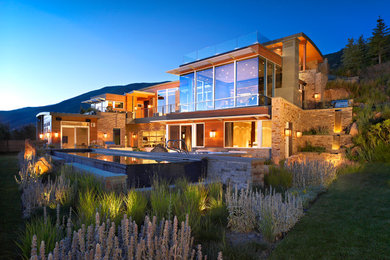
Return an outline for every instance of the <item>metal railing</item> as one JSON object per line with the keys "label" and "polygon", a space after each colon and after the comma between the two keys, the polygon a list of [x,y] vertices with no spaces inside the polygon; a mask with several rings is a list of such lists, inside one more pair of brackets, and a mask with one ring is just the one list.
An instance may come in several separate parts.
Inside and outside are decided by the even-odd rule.
{"label": "metal railing", "polygon": [[[171,139],[166,142],[166,148],[172,150],[177,151],[179,153],[185,153],[187,156],[189,153],[186,143],[183,139]],[[169,145],[172,144],[172,146]],[[176,144],[178,145],[175,145]]]}

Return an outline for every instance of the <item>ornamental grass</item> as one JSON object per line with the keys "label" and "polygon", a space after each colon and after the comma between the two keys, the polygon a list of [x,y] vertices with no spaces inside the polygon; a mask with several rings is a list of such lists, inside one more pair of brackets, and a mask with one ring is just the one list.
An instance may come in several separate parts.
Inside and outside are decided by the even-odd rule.
{"label": "ornamental grass", "polygon": [[[193,239],[191,235],[191,228],[188,223],[188,216],[180,225],[176,216],[173,221],[165,220],[157,221],[157,216],[151,219],[146,215],[143,226],[138,227],[135,221],[125,215],[118,226],[109,220],[101,223],[99,215],[97,212],[94,225],[83,225],[79,230],[72,233],[68,233],[66,237],[55,243],[55,247],[51,252],[47,254],[45,249],[46,241],[38,239],[36,235],[33,236],[31,249],[31,259],[52,259],[56,260],[69,259],[177,259],[207,259],[207,256],[203,256],[201,245],[193,248]],[[217,259],[223,259],[220,252]]]}

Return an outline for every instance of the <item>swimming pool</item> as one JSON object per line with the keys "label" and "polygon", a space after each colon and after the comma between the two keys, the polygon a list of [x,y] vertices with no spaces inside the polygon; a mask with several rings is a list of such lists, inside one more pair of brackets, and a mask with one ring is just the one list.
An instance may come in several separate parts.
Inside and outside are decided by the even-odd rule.
{"label": "swimming pool", "polygon": [[156,176],[169,182],[172,183],[177,179],[183,177],[187,178],[191,182],[197,182],[201,178],[205,178],[207,174],[207,164],[206,160],[194,159],[169,159],[150,153],[146,154],[133,152],[128,154],[124,153],[119,154],[109,150],[102,152],[101,150],[97,151],[93,149],[60,149],[51,151],[52,155],[62,158],[68,163],[78,163],[114,173],[122,173],[128,176],[127,181],[128,187],[150,187],[153,178]]}

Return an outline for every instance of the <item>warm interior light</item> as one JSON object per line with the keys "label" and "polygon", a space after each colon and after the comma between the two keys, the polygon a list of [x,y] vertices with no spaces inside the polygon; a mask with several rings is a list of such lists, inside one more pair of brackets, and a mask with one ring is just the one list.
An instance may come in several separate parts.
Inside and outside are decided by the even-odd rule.
{"label": "warm interior light", "polygon": [[49,138],[50,138],[50,133],[46,133],[46,137]]}
{"label": "warm interior light", "polygon": [[43,139],[44,135],[42,134],[39,135],[40,139]]}
{"label": "warm interior light", "polygon": [[209,134],[210,136],[210,138],[215,138],[216,134],[216,131],[215,130],[211,130]]}
{"label": "warm interior light", "polygon": [[292,133],[291,129],[286,128],[284,132],[285,134],[285,136],[290,137],[291,137],[291,133]]}
{"label": "warm interior light", "polygon": [[320,95],[319,93],[315,93],[314,95],[314,99],[319,99]]}
{"label": "warm interior light", "polygon": [[104,138],[107,138],[107,133],[105,133],[103,134]]}
{"label": "warm interior light", "polygon": [[297,130],[296,135],[298,138],[302,137],[302,132],[298,131]]}
{"label": "warm interior light", "polygon": [[55,138],[58,138],[59,134],[57,132],[55,133],[54,134]]}

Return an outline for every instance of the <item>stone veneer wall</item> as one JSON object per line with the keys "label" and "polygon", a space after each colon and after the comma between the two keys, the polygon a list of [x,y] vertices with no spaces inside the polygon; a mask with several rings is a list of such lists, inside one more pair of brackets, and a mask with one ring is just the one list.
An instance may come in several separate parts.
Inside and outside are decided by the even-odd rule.
{"label": "stone veneer wall", "polygon": [[207,157],[207,181],[221,181],[223,184],[230,185],[239,189],[246,188],[247,184],[251,185],[254,184],[263,186],[264,182],[264,175],[269,173],[268,165],[264,165],[265,160],[263,159],[240,158],[236,158],[221,156],[218,157],[215,156],[211,157]]}
{"label": "stone veneer wall", "polygon": [[320,153],[305,152],[307,153],[299,153],[292,156],[287,159],[287,163],[298,162],[303,162],[316,160],[321,161],[326,161],[331,163],[336,167],[341,165],[347,161],[344,155],[345,154],[339,153],[334,154],[330,153],[324,153],[318,154]]}
{"label": "stone veneer wall", "polygon": [[[343,108],[319,109],[304,110],[279,97],[276,97],[272,99],[272,157],[275,162],[277,162],[281,159],[286,158],[285,149],[285,144],[286,138],[284,134],[284,130],[287,122],[291,122],[293,125],[293,131],[292,135],[293,141],[293,154],[298,153],[298,147],[307,141],[323,146],[331,150],[334,135],[340,135],[340,141],[341,145],[346,145],[351,139],[349,135],[346,135],[344,131],[340,133],[334,133],[335,117],[336,110],[341,110],[341,126],[343,130],[352,122],[352,107]],[[326,127],[329,132],[329,136],[318,135],[304,136],[300,138],[296,138],[296,132],[298,131],[302,132],[316,127]]]}
{"label": "stone veneer wall", "polygon": [[[305,107],[310,107],[316,103],[314,102],[319,102],[323,101],[324,93],[328,78],[326,73],[323,73],[315,69],[311,70],[299,71],[299,79],[305,82],[306,82],[306,86],[304,88],[304,101]],[[314,99],[314,94],[316,93],[320,94],[319,98],[318,100]]]}
{"label": "stone veneer wall", "polygon": [[[98,144],[102,146],[104,142],[113,142],[113,129],[115,128],[119,128],[120,130],[120,144],[121,146],[125,146],[126,123],[126,114],[124,113],[102,112],[98,113],[99,118],[97,122],[97,134]],[[104,133],[106,133],[108,138],[104,138]]]}

